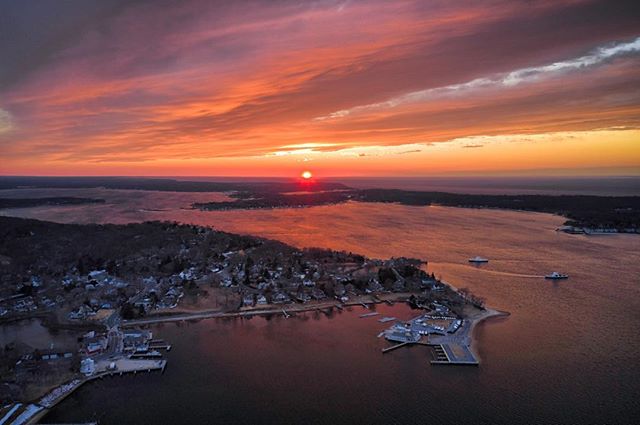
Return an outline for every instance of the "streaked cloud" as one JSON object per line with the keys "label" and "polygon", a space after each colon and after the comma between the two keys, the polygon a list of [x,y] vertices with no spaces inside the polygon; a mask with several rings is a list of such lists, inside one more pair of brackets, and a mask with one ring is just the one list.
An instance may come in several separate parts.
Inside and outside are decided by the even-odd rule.
{"label": "streaked cloud", "polygon": [[334,112],[329,115],[313,118],[317,121],[342,118],[358,113],[381,109],[393,108],[407,104],[421,102],[426,102],[447,97],[468,95],[478,90],[510,87],[522,84],[534,82],[544,78],[557,76],[568,72],[582,70],[586,68],[599,65],[613,58],[630,54],[637,54],[640,50],[640,36],[631,41],[615,43],[611,45],[598,47],[590,54],[570,59],[539,66],[524,68],[487,77],[477,78],[466,82],[411,92],[385,101],[353,107],[348,109]]}
{"label": "streaked cloud", "polygon": [[[424,171],[433,165],[426,159],[439,152],[457,152],[458,167],[468,167],[465,157],[492,151],[496,141],[466,140],[471,137],[507,137],[499,144],[524,149],[545,135],[577,132],[584,141],[596,130],[617,128],[623,141],[640,126],[640,60],[636,2],[620,2],[614,7],[606,0],[545,0],[535,1],[487,0],[483,2],[437,0],[427,1],[257,1],[240,2],[189,0],[178,2],[87,0],[80,5],[15,2],[3,7],[0,22],[0,86],[0,149],[4,173],[24,173],[38,164],[37,172],[78,169],[80,163],[92,172],[128,174],[144,173],[189,174],[197,167],[239,174],[283,173],[289,162],[309,161],[329,171],[351,170],[353,164],[369,164],[371,173],[402,172],[402,166],[420,157]],[[463,149],[460,143],[484,145],[485,149]],[[490,161],[500,164],[500,154]]]}

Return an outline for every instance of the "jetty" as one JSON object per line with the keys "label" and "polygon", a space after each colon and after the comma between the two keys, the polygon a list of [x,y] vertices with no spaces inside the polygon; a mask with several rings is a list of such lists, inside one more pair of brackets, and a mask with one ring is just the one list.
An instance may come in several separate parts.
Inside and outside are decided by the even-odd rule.
{"label": "jetty", "polygon": [[379,315],[379,313],[377,312],[372,312],[368,313],[362,314],[361,313],[360,318],[365,318]]}

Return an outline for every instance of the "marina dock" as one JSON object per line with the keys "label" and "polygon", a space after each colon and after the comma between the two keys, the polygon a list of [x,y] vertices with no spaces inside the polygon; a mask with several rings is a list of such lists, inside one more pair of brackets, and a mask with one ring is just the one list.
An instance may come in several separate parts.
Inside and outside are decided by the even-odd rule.
{"label": "marina dock", "polygon": [[479,364],[472,351],[465,345],[453,343],[446,344],[430,344],[434,351],[434,359],[429,363],[436,365],[467,365],[478,366]]}
{"label": "marina dock", "polygon": [[160,340],[153,340],[149,342],[149,350],[163,350],[170,351],[172,346],[164,341]]}

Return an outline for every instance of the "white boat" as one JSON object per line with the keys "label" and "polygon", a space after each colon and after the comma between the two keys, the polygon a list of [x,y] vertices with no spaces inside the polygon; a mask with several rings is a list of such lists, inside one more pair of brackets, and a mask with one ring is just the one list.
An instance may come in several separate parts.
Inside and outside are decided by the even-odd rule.
{"label": "white boat", "polygon": [[473,258],[470,258],[468,261],[472,263],[488,263],[489,261],[488,259],[477,256]]}
{"label": "white boat", "polygon": [[562,279],[568,279],[569,276],[558,272],[551,272],[553,273],[544,276],[546,280],[547,279],[557,280]]}

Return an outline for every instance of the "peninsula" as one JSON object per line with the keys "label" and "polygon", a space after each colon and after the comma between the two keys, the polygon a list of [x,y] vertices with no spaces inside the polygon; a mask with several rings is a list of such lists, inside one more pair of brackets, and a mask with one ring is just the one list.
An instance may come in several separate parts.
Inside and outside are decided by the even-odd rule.
{"label": "peninsula", "polygon": [[[424,314],[442,316],[441,320],[468,325],[460,334],[469,335],[474,323],[497,313],[484,308],[484,301],[464,291],[459,291],[423,271],[424,261],[410,258],[370,259],[358,254],[321,249],[298,249],[277,241],[216,231],[211,228],[165,222],[151,222],[123,225],[86,225],[62,224],[0,216],[0,259],[3,269],[0,285],[0,325],[36,318],[51,329],[62,329],[75,333],[78,341],[77,349],[61,352],[35,350],[23,345],[8,345],[3,349],[0,367],[5,388],[3,403],[10,406],[21,405],[12,415],[32,414],[35,418],[60,401],[80,385],[107,374],[164,369],[166,364],[159,349],[170,349],[170,342],[154,339],[150,332],[140,328],[152,323],[261,315],[282,315],[286,317],[307,311],[327,312],[355,306],[367,307],[377,303],[408,302]],[[470,351],[471,338],[456,341]]]}

